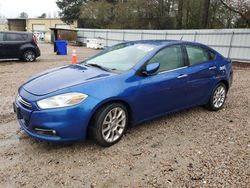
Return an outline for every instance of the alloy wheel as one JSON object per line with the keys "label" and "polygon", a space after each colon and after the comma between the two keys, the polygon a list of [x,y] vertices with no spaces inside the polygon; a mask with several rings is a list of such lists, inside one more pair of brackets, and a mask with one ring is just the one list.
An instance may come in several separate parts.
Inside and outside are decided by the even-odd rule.
{"label": "alloy wheel", "polygon": [[122,135],[125,129],[127,119],[125,111],[121,108],[119,107],[115,107],[108,112],[104,119],[102,126],[102,135],[104,140],[109,143],[114,142],[119,139]]}
{"label": "alloy wheel", "polygon": [[213,104],[215,108],[220,108],[224,103],[226,95],[226,91],[225,87],[221,86],[220,86],[215,90],[213,98]]}
{"label": "alloy wheel", "polygon": [[24,57],[25,61],[30,62],[34,61],[35,60],[35,56],[34,52],[29,50],[30,51],[26,51],[24,54]]}

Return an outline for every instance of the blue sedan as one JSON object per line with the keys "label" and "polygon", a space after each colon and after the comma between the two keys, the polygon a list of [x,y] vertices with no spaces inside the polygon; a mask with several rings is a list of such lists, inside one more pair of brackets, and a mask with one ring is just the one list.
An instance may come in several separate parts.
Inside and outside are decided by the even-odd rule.
{"label": "blue sedan", "polygon": [[22,129],[31,136],[40,139],[51,141],[68,141],[83,140],[88,136],[103,146],[111,146],[120,140],[128,126],[137,124],[174,112],[195,106],[204,105],[211,110],[216,111],[222,108],[228,91],[232,83],[233,72],[231,60],[227,59],[214,50],[202,44],[182,41],[133,41],[115,45],[100,52],[88,59],[75,65],[70,65],[46,71],[31,78],[20,87],[14,104],[14,108]]}

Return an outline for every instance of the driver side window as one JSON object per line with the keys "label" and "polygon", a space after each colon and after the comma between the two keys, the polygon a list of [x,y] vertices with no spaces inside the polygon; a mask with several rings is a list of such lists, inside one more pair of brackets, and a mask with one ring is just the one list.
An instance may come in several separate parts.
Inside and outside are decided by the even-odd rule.
{"label": "driver side window", "polygon": [[3,33],[0,33],[0,41],[3,41]]}
{"label": "driver side window", "polygon": [[147,64],[158,63],[160,64],[160,67],[158,71],[157,71],[158,73],[161,72],[175,69],[180,68],[184,66],[184,64],[182,56],[182,50],[180,45],[176,45],[168,47],[167,47],[158,52]]}

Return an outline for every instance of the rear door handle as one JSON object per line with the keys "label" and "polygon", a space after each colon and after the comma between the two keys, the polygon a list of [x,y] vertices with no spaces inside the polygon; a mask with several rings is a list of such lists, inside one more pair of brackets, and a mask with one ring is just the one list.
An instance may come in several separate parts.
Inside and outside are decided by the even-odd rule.
{"label": "rear door handle", "polygon": [[177,77],[178,79],[187,77],[189,75],[185,74],[182,74]]}
{"label": "rear door handle", "polygon": [[211,66],[213,67],[209,67],[209,70],[213,70],[217,68],[216,66]]}

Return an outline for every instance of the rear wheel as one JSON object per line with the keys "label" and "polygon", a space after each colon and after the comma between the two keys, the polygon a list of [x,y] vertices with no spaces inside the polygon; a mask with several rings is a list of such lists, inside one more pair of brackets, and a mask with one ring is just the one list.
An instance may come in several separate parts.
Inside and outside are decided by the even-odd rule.
{"label": "rear wheel", "polygon": [[224,83],[219,83],[215,88],[211,96],[207,105],[208,109],[214,111],[216,111],[222,108],[225,102],[227,91],[227,89]]}
{"label": "rear wheel", "polygon": [[30,50],[26,50],[26,52],[25,50],[22,57],[24,61],[28,62],[32,62],[36,60],[36,55],[34,51]]}
{"label": "rear wheel", "polygon": [[104,107],[100,108],[94,116],[92,123],[93,123],[90,128],[90,133],[92,137],[99,145],[107,147],[112,145],[118,142],[122,137],[127,127],[128,121],[128,113],[126,108],[123,104],[119,103],[113,103],[111,104],[105,105]]}

